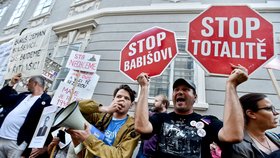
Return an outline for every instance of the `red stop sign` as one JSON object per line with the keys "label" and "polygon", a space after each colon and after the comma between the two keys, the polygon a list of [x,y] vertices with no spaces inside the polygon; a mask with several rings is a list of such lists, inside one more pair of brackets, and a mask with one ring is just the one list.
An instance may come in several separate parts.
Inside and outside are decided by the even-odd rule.
{"label": "red stop sign", "polygon": [[248,73],[250,74],[274,56],[273,25],[258,14],[258,13],[247,6],[212,6],[190,22],[186,47],[187,52],[197,60],[208,73],[219,75],[227,75],[231,73],[232,69],[230,63],[235,65],[240,64],[244,66],[248,69]]}
{"label": "red stop sign", "polygon": [[126,75],[133,80],[136,80],[138,75],[142,72],[148,73],[150,77],[154,77],[160,75],[168,65],[171,61],[177,54],[177,46],[175,34],[174,32],[162,28],[156,27],[141,32],[134,35],[121,51],[120,60],[120,71]]}

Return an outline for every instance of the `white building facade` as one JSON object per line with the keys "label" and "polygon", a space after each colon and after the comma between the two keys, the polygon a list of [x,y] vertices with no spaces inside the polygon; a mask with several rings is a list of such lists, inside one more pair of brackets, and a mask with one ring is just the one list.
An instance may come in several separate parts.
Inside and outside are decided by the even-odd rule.
{"label": "white building facade", "polygon": [[[60,64],[64,66],[72,50],[102,55],[98,66],[97,73],[100,77],[92,98],[100,102],[104,105],[108,105],[111,102],[113,90],[121,84],[128,84],[136,91],[138,91],[138,84],[132,81],[119,71],[120,52],[133,35],[149,28],[157,26],[174,31],[176,34],[179,53],[173,61],[160,77],[153,78],[150,85],[149,100],[152,104],[153,97],[158,94],[166,94],[171,100],[172,86],[173,81],[180,77],[187,79],[193,80],[197,87],[198,99],[195,104],[195,108],[198,113],[214,115],[221,119],[223,116],[226,77],[210,76],[191,58],[185,50],[185,45],[187,38],[188,23],[196,17],[211,5],[248,5],[273,24],[274,30],[274,48],[276,54],[280,55],[280,1],[276,0],[238,0],[215,0],[210,3],[205,0],[0,0],[0,43],[4,43],[14,38],[26,30],[30,30],[48,25],[52,28],[51,38],[49,42],[48,57]],[[238,87],[238,95],[241,96],[247,93],[254,92],[265,93],[272,101],[275,105],[277,109],[280,109],[279,98],[269,75],[265,68],[260,68],[252,74],[247,82]],[[49,91],[56,89],[60,81],[63,81],[69,70],[64,67],[60,72]],[[275,70],[274,74],[278,83],[280,83],[280,72]],[[172,111],[172,105],[169,110]]]}

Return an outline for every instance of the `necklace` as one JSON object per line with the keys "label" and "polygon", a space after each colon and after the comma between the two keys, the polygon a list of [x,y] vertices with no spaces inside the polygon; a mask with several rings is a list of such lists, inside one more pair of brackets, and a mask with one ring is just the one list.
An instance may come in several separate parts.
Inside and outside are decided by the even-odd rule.
{"label": "necklace", "polygon": [[[270,151],[270,154],[272,151],[271,147],[269,143],[268,140],[267,140],[268,138],[265,136],[265,142],[266,142],[267,146],[262,143],[256,138],[254,136],[248,133],[249,135],[255,142],[258,142],[258,144],[260,144],[260,145],[269,151]],[[267,147],[268,146],[268,147]]]}

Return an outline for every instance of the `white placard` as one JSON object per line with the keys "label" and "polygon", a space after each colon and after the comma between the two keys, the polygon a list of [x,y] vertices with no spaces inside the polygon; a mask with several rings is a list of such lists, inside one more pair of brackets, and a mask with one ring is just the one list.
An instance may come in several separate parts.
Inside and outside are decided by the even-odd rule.
{"label": "white placard", "polygon": [[15,39],[12,52],[9,59],[7,72],[5,76],[5,79],[9,79],[13,77],[14,75],[21,72],[23,77],[28,77],[36,75],[40,75],[42,74],[45,62],[48,52],[47,48],[48,50],[49,39],[51,30],[50,26],[45,28],[37,30],[27,33],[23,34],[16,38]]}
{"label": "white placard", "polygon": [[66,67],[71,69],[83,71],[90,72],[96,72],[98,64],[100,59],[100,55],[92,54],[88,53],[84,53],[75,51],[72,51],[67,62]]}
{"label": "white placard", "polygon": [[2,87],[4,83],[5,79],[4,81],[4,76],[6,72],[7,68],[7,65],[10,54],[12,50],[13,42],[15,40],[11,40],[11,41],[4,43],[0,45],[0,87]]}
{"label": "white placard", "polygon": [[37,125],[37,127],[32,138],[31,142],[29,146],[29,148],[41,148],[43,147],[49,133],[51,127],[52,127],[56,113],[56,111],[58,107],[56,106],[47,106],[49,107],[45,107],[43,111],[39,121]]}
{"label": "white placard", "polygon": [[[87,99],[91,99],[92,95],[94,91],[94,89],[91,90],[87,89],[75,88],[73,92],[72,97],[71,96],[72,91],[72,90],[74,86],[66,83],[61,81],[52,99],[51,104],[54,105],[64,108],[68,106],[71,102],[78,100]],[[70,96],[71,97],[71,101],[70,98]],[[99,79],[99,76],[98,77]]]}
{"label": "white placard", "polygon": [[94,91],[95,88],[99,79],[99,76],[97,74],[90,72],[79,72],[71,69],[65,79],[64,82],[74,86],[77,79],[76,89],[77,88],[86,89]]}

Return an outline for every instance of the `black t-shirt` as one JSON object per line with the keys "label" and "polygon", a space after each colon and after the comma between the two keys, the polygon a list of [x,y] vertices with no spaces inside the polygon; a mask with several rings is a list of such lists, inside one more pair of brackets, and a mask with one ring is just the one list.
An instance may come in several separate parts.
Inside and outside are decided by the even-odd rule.
{"label": "black t-shirt", "polygon": [[196,113],[194,113],[187,115],[178,115],[174,112],[170,113],[158,113],[149,118],[153,126],[153,134],[159,134],[158,151],[156,157],[165,158],[185,158],[211,158],[210,149],[210,144],[213,142],[220,144],[218,137],[218,131],[222,128],[223,124],[219,119],[213,116],[202,116]]}

